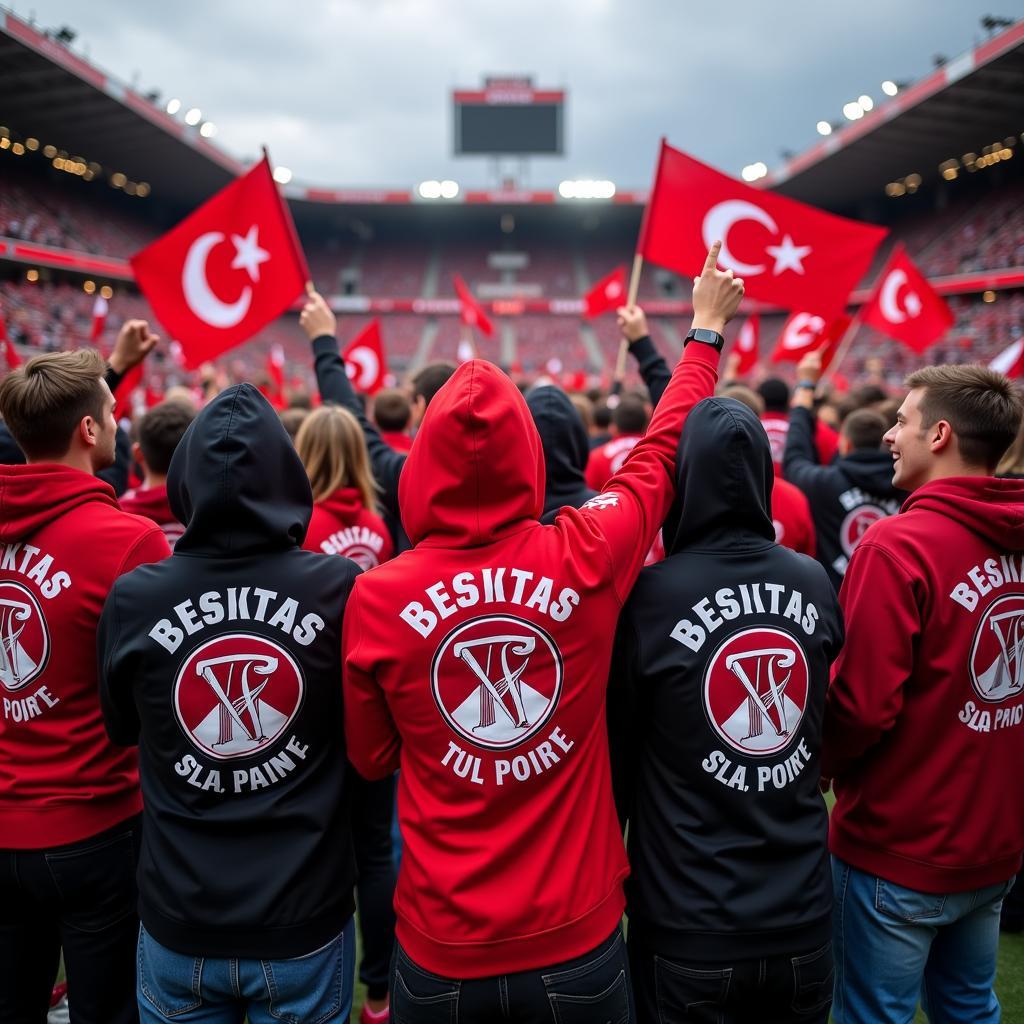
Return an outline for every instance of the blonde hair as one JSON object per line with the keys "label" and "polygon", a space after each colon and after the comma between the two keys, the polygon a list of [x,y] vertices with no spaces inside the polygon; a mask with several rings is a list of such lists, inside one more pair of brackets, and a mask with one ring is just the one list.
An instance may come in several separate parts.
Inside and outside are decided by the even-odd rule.
{"label": "blonde hair", "polygon": [[377,513],[377,486],[371,472],[366,444],[359,423],[349,410],[331,405],[321,407],[309,414],[302,423],[295,440],[295,447],[310,480],[314,502],[318,502],[344,487],[353,487],[359,492],[364,508]]}

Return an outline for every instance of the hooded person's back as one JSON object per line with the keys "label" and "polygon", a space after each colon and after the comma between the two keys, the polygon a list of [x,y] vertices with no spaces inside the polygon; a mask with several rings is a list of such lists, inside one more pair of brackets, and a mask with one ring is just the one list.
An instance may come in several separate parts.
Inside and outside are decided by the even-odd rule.
{"label": "hooded person's back", "polygon": [[633,874],[627,885],[630,937],[668,957],[706,961],[737,960],[817,948],[829,938],[832,895],[826,846],[827,812],[818,787],[822,719],[830,664],[840,649],[843,633],[836,599],[825,573],[814,560],[775,544],[770,508],[773,473],[769,441],[755,414],[736,400],[715,398],[699,403],[690,416],[678,452],[678,498],[664,532],[671,541],[665,561],[642,571],[620,619],[609,700],[620,712],[612,723],[616,778],[629,821],[629,856]]}
{"label": "hooded person's back", "polygon": [[393,543],[384,520],[373,511],[365,507],[360,491],[354,487],[342,487],[315,503],[303,546],[306,550],[343,556],[352,560],[364,571],[390,559],[393,553]]}
{"label": "hooded person's back", "polygon": [[399,945],[421,968],[449,978],[473,978],[530,970],[574,958],[595,948],[618,927],[624,903],[621,884],[627,868],[611,792],[603,702],[615,620],[669,504],[677,436],[690,407],[713,390],[718,353],[699,342],[688,347],[649,429],[621,473],[581,509],[565,508],[549,527],[540,525],[545,489],[542,444],[526,401],[497,367],[476,359],[463,365],[431,401],[402,473],[399,498],[406,530],[415,547],[357,580],[344,623],[346,730],[352,762],[367,778],[384,777],[399,767],[399,816],[405,845],[395,901]]}
{"label": "hooded person's back", "polygon": [[101,698],[108,731],[116,743],[138,744],[145,814],[139,872],[140,918],[157,942],[184,954],[278,959],[305,955],[340,934],[353,912],[353,879],[340,680],[340,623],[357,568],[350,560],[300,550],[313,506],[308,478],[271,404],[245,383],[222,392],[192,423],[173,456],[167,480],[172,510],[187,527],[170,558],[124,577],[110,594],[100,625],[99,645]]}

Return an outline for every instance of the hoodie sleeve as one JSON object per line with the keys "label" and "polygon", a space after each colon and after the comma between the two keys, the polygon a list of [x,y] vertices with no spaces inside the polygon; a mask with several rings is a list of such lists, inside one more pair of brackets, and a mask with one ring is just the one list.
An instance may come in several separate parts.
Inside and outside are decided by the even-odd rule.
{"label": "hoodie sleeve", "polygon": [[366,441],[374,476],[382,491],[382,502],[396,517],[400,516],[398,501],[398,481],[406,456],[393,450],[381,437],[379,433],[367,417],[349,381],[336,339],[330,335],[324,335],[313,340],[314,365],[318,388],[324,401],[337,404],[347,409],[355,415],[359,422]]}
{"label": "hoodie sleeve", "polygon": [[628,605],[618,621],[610,671],[606,705],[613,793],[621,828],[624,832],[632,811],[637,750],[637,696],[634,672],[638,664],[639,654],[637,633]]}
{"label": "hoodie sleeve", "polygon": [[118,601],[118,588],[116,583],[108,595],[97,627],[97,663],[100,704],[106,730],[112,742],[121,746],[137,746],[141,726],[138,711],[135,703],[132,684],[135,674],[133,658],[127,653],[121,637],[121,623]]}
{"label": "hoodie sleeve", "polygon": [[565,509],[556,522],[564,521],[570,534],[575,534],[573,551],[585,552],[595,535],[604,542],[618,600],[622,603],[632,587],[673,500],[675,492],[675,464],[680,435],[687,415],[698,402],[714,394],[719,356],[713,347],[698,342],[687,346],[646,432],[630,453],[620,471],[605,485],[603,493],[588,501],[579,512]]}
{"label": "hoodie sleeve", "polygon": [[840,777],[894,726],[903,706],[903,689],[912,672],[916,648],[922,627],[918,594],[913,579],[893,557],[876,544],[863,541],[857,546],[845,576],[839,597],[846,628],[845,643],[834,668],[833,679],[827,695],[822,746],[824,776]]}
{"label": "hoodie sleeve", "polygon": [[649,335],[645,335],[629,346],[629,351],[637,361],[639,372],[650,395],[652,406],[657,407],[671,379],[671,371],[666,361],[657,349]]}
{"label": "hoodie sleeve", "polygon": [[818,465],[818,451],[815,440],[816,432],[815,427],[816,419],[809,409],[797,407],[790,410],[789,421],[783,457],[783,478],[797,486],[811,501],[818,497],[826,499],[831,495],[831,484],[835,475],[834,468]]}
{"label": "hoodie sleeve", "polygon": [[348,758],[360,775],[371,781],[387,777],[399,768],[401,739],[382,690],[374,677],[372,661],[366,645],[362,643],[363,631],[358,588],[352,592],[345,610],[342,643],[345,734]]}

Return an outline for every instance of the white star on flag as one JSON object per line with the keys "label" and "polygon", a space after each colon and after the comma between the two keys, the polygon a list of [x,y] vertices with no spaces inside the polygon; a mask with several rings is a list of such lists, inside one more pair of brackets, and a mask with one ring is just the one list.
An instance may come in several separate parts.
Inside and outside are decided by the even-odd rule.
{"label": "white star on flag", "polygon": [[790,235],[786,233],[780,245],[766,246],[766,252],[776,260],[772,275],[780,275],[784,270],[790,269],[800,274],[804,274],[804,268],[801,261],[812,252],[812,246],[797,246]]}
{"label": "white star on flag", "polygon": [[236,255],[231,264],[231,269],[245,269],[253,282],[258,282],[260,278],[259,269],[260,264],[270,259],[270,253],[258,246],[258,225],[252,225],[244,237],[235,234],[231,234],[231,239],[236,249]]}

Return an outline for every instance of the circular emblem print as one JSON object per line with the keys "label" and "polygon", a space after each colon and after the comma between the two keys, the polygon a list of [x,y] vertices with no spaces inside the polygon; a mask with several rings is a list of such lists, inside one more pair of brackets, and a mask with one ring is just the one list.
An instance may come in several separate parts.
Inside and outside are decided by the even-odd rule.
{"label": "circular emblem print", "polygon": [[379,559],[378,554],[367,545],[363,544],[354,544],[340,550],[338,553],[354,562],[364,571],[376,567],[379,563]]}
{"label": "circular emblem print", "polygon": [[977,628],[971,652],[970,671],[973,687],[982,700],[991,703],[1000,703],[1021,695],[1024,685],[1024,664],[1024,595],[1008,595],[993,602],[986,611]]}
{"label": "circular emblem print", "polygon": [[432,691],[438,707],[450,727],[472,743],[492,749],[506,749],[518,745],[539,730],[555,710],[561,692],[563,676],[562,658],[552,638],[544,629],[515,616],[479,616],[455,628],[445,637],[434,656],[431,668]]}
{"label": "circular emblem print", "polygon": [[755,628],[742,631],[725,640],[711,658],[705,673],[703,690],[706,714],[716,733],[735,750],[748,755],[760,756],[777,752],[789,744],[795,736],[804,715],[808,699],[809,671],[803,649],[792,636],[781,630],[769,628]]}
{"label": "circular emblem print", "polygon": [[864,504],[851,511],[844,519],[841,525],[839,535],[841,546],[847,557],[852,556],[854,550],[869,527],[879,520],[887,517],[886,512],[877,506],[870,504]]}
{"label": "circular emblem print", "polygon": [[249,634],[231,634],[210,640],[191,653],[178,672],[173,695],[175,711],[180,725],[195,745],[208,755],[220,759],[242,758],[260,752],[271,745],[289,725],[301,706],[304,693],[304,680],[296,662],[281,646],[265,638]]}
{"label": "circular emblem print", "polygon": [[49,631],[39,602],[25,586],[11,581],[0,582],[0,682],[7,691],[13,692],[23,689],[42,673],[46,665],[50,649]]}

